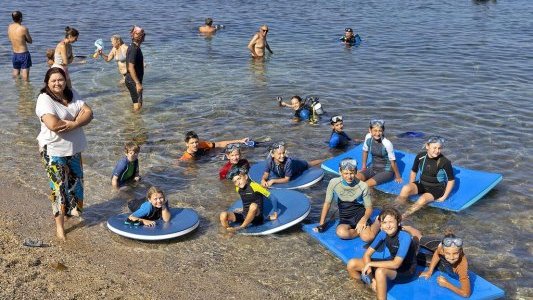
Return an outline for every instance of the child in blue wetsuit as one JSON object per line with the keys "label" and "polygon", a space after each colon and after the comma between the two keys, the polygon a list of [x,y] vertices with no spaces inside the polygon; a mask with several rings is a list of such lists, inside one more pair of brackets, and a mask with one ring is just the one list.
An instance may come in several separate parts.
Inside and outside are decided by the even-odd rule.
{"label": "child in blue wetsuit", "polygon": [[[412,214],[427,204],[434,201],[441,202],[447,199],[455,183],[453,170],[451,162],[440,153],[444,145],[444,139],[437,136],[433,136],[428,139],[425,145],[426,150],[417,154],[414,160],[410,175],[409,183],[403,186],[399,196],[397,197],[396,201],[402,204],[406,203],[409,196],[419,194],[420,196],[416,202],[410,207],[406,211],[403,216],[404,218]],[[418,181],[415,179],[420,171],[420,176]]]}
{"label": "child in blue wetsuit", "polygon": [[[403,230],[400,224],[401,220],[400,212],[393,208],[385,208],[378,217],[381,229],[370,246],[365,252],[362,259],[355,258],[350,260],[347,265],[347,270],[351,278],[355,280],[363,279],[366,283],[370,283],[377,295],[377,299],[386,299],[388,281],[397,282],[405,282],[410,280],[415,277],[417,243],[413,241],[410,234]],[[381,249],[383,246],[384,256],[382,259],[375,259],[371,258],[377,249]]]}
{"label": "child in blue wetsuit", "polygon": [[[384,136],[385,125],[383,120],[377,120],[375,119],[370,121],[369,128],[369,133],[366,135],[363,146],[362,159],[362,170],[357,174],[357,178],[366,182],[369,187],[372,187],[391,180],[394,178],[396,182],[401,183],[402,179],[397,166],[393,146],[391,142]],[[372,165],[367,169],[368,155],[372,155]]]}
{"label": "child in blue wetsuit", "polygon": [[286,183],[295,178],[305,171],[310,167],[321,163],[324,160],[316,160],[309,162],[289,157],[286,156],[285,142],[279,142],[273,144],[270,150],[269,156],[267,159],[263,175],[261,181],[261,185],[264,187],[271,187],[273,184]]}
{"label": "child in blue wetsuit", "polygon": [[281,107],[289,107],[293,109],[295,111],[293,120],[298,122],[299,121],[309,121],[312,116],[312,108],[305,104],[304,100],[299,96],[296,95],[291,98],[291,104],[283,102],[281,97],[278,97],[278,105]]}
{"label": "child in blue wetsuit", "polygon": [[121,186],[129,182],[134,181],[140,181],[139,170],[138,155],[140,151],[140,147],[136,143],[132,142],[127,142],[124,147],[125,156],[120,159],[115,167],[113,171],[112,180],[112,186],[117,189]]}
{"label": "child in blue wetsuit", "polygon": [[350,47],[355,45],[355,46],[359,44],[361,41],[361,39],[359,35],[357,34],[354,35],[353,29],[351,28],[345,28],[345,33],[340,39],[345,45]]}
{"label": "child in blue wetsuit", "polygon": [[332,130],[328,144],[330,148],[335,148],[342,149],[349,145],[352,139],[343,131],[343,118],[340,114],[336,116],[333,116],[330,120],[330,125],[331,123]]}
{"label": "child in blue wetsuit", "polygon": [[150,227],[155,226],[155,221],[161,219],[165,222],[169,222],[171,217],[170,211],[169,210],[168,201],[166,201],[165,196],[162,190],[157,187],[153,186],[148,190],[147,195],[147,201],[143,202],[140,207],[133,212],[127,219],[126,222],[134,225],[139,224]]}
{"label": "child in blue wetsuit", "polygon": [[[277,202],[274,198],[270,198],[270,192],[257,183],[251,180],[247,174],[248,170],[235,166],[227,173],[227,179],[232,181],[235,184],[236,190],[240,195],[242,203],[242,209],[235,211],[225,211],[220,214],[220,221],[222,226],[229,231],[235,231],[243,229],[251,225],[260,225],[264,223],[263,208],[263,201],[272,201],[273,212],[269,217],[270,221],[277,219]],[[233,227],[229,225],[232,222],[241,223],[241,225]]]}

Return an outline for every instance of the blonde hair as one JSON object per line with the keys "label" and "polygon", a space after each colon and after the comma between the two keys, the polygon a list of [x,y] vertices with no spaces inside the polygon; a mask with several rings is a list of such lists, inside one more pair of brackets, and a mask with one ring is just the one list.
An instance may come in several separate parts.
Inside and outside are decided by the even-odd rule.
{"label": "blonde hair", "polygon": [[150,199],[152,195],[158,193],[162,194],[164,198],[166,198],[164,193],[160,188],[156,186],[153,186],[149,188],[147,192],[147,199]]}
{"label": "blonde hair", "polygon": [[111,40],[114,40],[119,42],[119,44],[123,44],[124,43],[120,35],[113,35],[111,38]]}

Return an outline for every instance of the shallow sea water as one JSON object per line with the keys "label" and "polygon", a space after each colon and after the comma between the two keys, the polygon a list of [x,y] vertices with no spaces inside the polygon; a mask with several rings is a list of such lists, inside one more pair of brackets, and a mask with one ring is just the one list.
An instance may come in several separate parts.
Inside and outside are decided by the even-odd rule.
{"label": "shallow sea water", "polygon": [[[46,70],[44,54],[60,40],[67,24],[80,30],[80,39],[74,46],[75,55],[91,55],[95,39],[104,38],[106,52],[110,49],[109,36],[117,33],[126,38],[133,23],[143,26],[148,34],[142,47],[147,65],[145,76],[145,104],[141,114],[133,114],[128,93],[120,84],[116,64],[90,59],[70,67],[74,87],[94,110],[95,118],[85,130],[90,145],[84,154],[86,189],[86,219],[95,224],[125,209],[124,198],[140,196],[149,184],[161,185],[172,204],[193,207],[202,215],[201,229],[195,234],[213,235],[214,243],[204,245],[202,251],[217,252],[219,234],[217,217],[236,197],[229,183],[220,183],[215,175],[223,162],[213,155],[192,166],[179,165],[176,161],[184,149],[182,138],[187,130],[196,130],[203,139],[220,140],[247,137],[269,141],[286,140],[291,155],[307,159],[322,158],[334,154],[325,148],[330,129],[326,121],[316,126],[290,123],[291,111],[277,108],[275,96],[317,95],[330,116],[341,113],[345,118],[345,129],[351,137],[363,138],[369,118],[378,116],[386,119],[387,135],[398,149],[414,153],[421,149],[423,140],[396,138],[401,132],[416,131],[444,136],[448,142],[444,153],[455,164],[469,168],[502,173],[505,179],[479,202],[459,214],[427,208],[413,218],[414,225],[427,233],[437,234],[450,225],[466,240],[466,251],[473,270],[505,290],[510,299],[532,297],[532,267],[531,171],[533,108],[532,69],[533,43],[532,5],[530,1],[439,1],[434,3],[417,1],[354,3],[350,1],[241,1],[178,3],[171,1],[146,2],[122,0],[100,11],[109,2],[93,0],[82,4],[67,1],[65,5],[51,7],[44,2],[20,1],[5,3],[0,9],[1,24],[9,24],[9,11],[20,9],[35,42],[30,47],[34,63],[29,86],[11,80],[11,52],[6,36],[1,36],[0,58],[1,114],[0,171],[18,178],[26,187],[43,190],[45,176],[39,161],[36,140],[39,128],[34,106]],[[144,181],[136,190],[113,195],[108,186],[111,171],[127,139],[141,143],[141,171]],[[235,237],[245,248],[257,244],[256,254],[269,257],[296,251],[294,244],[318,249],[322,247],[296,228],[284,234],[256,239]],[[334,276],[345,267],[332,256],[315,255],[304,265],[297,256],[282,257],[292,274],[305,274],[315,264],[323,265],[326,276]],[[274,54],[261,63],[250,59],[246,45],[263,22],[270,26],[268,39]],[[315,222],[319,215],[329,176],[322,183],[304,191],[311,199],[314,208],[305,222]],[[195,30],[208,15],[226,27],[210,39],[199,36]],[[352,27],[364,40],[359,48],[346,48],[337,41],[345,27]],[[265,157],[266,148],[246,149],[244,157],[257,162]],[[394,197],[375,191],[374,196],[379,204],[387,203]],[[168,251],[173,245],[155,246],[160,251]],[[233,255],[250,255],[249,248]],[[293,282],[307,279],[291,274]],[[120,8],[136,6],[128,12]],[[130,242],[131,247],[145,247]],[[286,271],[273,274],[283,277]]]}

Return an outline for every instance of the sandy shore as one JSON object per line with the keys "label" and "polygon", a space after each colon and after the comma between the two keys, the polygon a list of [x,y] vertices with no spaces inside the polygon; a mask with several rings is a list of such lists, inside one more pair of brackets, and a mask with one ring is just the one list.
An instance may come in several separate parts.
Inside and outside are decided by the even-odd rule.
{"label": "sandy shore", "polygon": [[[289,237],[303,233],[298,228],[291,230],[282,238],[254,238],[255,249],[249,246],[239,247],[237,242],[241,237],[228,237],[222,234],[205,233],[207,226],[213,232],[213,224],[201,226],[197,231],[185,238],[162,243],[144,243],[122,238],[108,231],[104,222],[93,224],[71,219],[67,225],[67,243],[60,243],[54,239],[54,225],[44,187],[35,191],[22,187],[16,182],[3,178],[0,182],[0,266],[4,275],[0,277],[0,299],[35,299],[39,298],[74,299],[218,299],[268,298],[275,299],[346,299],[356,295],[360,298],[373,298],[368,291],[354,291],[340,262],[306,239]],[[287,254],[268,246],[273,240],[280,241],[289,238],[295,252],[288,255],[301,256],[302,265],[285,269],[281,258]],[[22,245],[23,240],[28,237],[40,239],[51,246],[39,248],[30,248]],[[217,247],[206,250],[205,243],[218,243]],[[301,269],[314,270],[312,274],[304,274]],[[244,256],[251,258],[245,261],[238,258]]]}

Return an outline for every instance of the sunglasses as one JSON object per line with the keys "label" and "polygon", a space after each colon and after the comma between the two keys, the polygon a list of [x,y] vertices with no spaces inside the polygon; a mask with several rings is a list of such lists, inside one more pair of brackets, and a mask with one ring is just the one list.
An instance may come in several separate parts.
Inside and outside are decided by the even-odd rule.
{"label": "sunglasses", "polygon": [[264,32],[268,32],[270,30],[266,29],[260,29]]}
{"label": "sunglasses", "polygon": [[341,121],[341,122],[343,121],[343,117],[340,115],[336,115],[338,116],[333,116],[331,119],[331,123],[335,123]]}
{"label": "sunglasses", "polygon": [[438,143],[444,146],[445,140],[443,137],[439,136],[432,136],[427,140],[426,144]]}
{"label": "sunglasses", "polygon": [[352,28],[345,28],[345,32],[352,32],[353,34],[353,32]]}
{"label": "sunglasses", "polygon": [[357,162],[355,159],[351,158],[346,158],[342,160],[341,161],[339,164],[339,168],[342,170],[357,170]]}
{"label": "sunglasses", "polygon": [[451,247],[452,245],[456,245],[457,247],[461,247],[463,246],[463,242],[461,238],[453,237],[455,238],[449,237],[448,238],[444,238],[442,241],[443,246],[446,247]]}
{"label": "sunglasses", "polygon": [[374,119],[370,120],[370,123],[369,123],[371,127],[377,126],[384,127],[385,122],[383,121],[385,120],[379,119]]}

